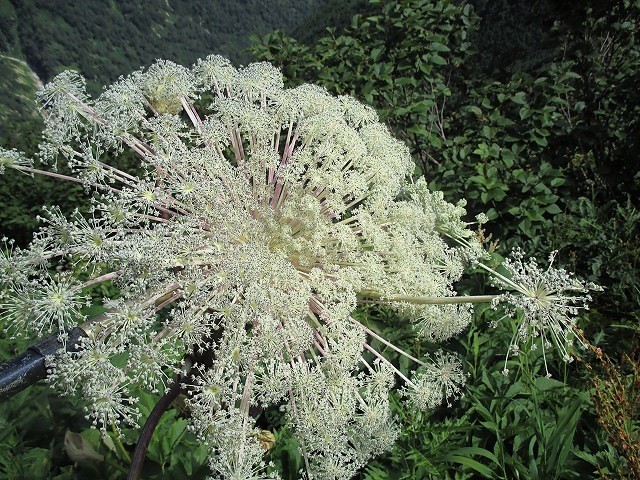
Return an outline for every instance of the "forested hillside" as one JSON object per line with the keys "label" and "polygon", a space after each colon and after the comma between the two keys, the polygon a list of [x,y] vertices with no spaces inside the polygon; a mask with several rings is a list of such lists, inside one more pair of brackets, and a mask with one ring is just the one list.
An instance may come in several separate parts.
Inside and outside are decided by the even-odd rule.
{"label": "forested hillside", "polygon": [[277,28],[289,31],[301,24],[323,1],[319,0],[281,0],[269,2],[250,0],[240,2],[225,0],[210,1],[140,0],[95,0],[86,2],[33,0],[0,0],[0,52],[25,60],[44,81],[66,68],[81,70],[94,90],[143,65],[147,65],[157,58],[170,59],[182,64],[188,64],[210,53],[221,53],[237,63],[246,63],[251,57],[244,51],[249,45],[249,35],[262,34]]}
{"label": "forested hillside", "polygon": [[43,86],[41,81],[37,76],[24,61],[7,55],[0,54],[0,92],[2,92],[2,98],[0,101],[0,118],[6,120],[17,114],[31,116],[37,115],[36,108],[34,101],[34,92]]}

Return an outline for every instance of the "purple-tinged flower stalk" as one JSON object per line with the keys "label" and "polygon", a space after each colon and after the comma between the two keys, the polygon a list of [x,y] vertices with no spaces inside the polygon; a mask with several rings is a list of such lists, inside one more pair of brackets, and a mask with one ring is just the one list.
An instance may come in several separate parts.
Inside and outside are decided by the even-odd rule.
{"label": "purple-tinged flower stalk", "polygon": [[[161,391],[191,358],[189,408],[192,427],[211,451],[210,465],[216,479],[277,478],[266,471],[263,436],[251,414],[260,408],[280,407],[298,439],[309,479],[350,479],[371,457],[391,448],[398,431],[387,398],[397,376],[404,381],[403,393],[415,408],[430,408],[459,395],[465,376],[456,358],[438,351],[433,358],[416,358],[393,345],[351,315],[360,302],[382,302],[416,324],[419,334],[431,341],[443,341],[461,332],[471,320],[466,303],[492,300],[486,297],[457,297],[453,286],[465,269],[483,255],[482,247],[462,219],[464,206],[448,204],[439,192],[429,192],[424,181],[411,182],[412,163],[407,148],[391,136],[374,111],[349,97],[334,97],[312,84],[285,90],[280,72],[264,62],[237,69],[221,56],[209,56],[189,69],[164,60],[118,81],[93,101],[85,94],[83,77],[69,71],[58,76],[39,94],[47,124],[41,157],[54,164],[64,158],[74,175],[39,168],[16,151],[0,150],[0,166],[82,183],[93,196],[90,217],[75,214],[66,219],[57,208],[48,208],[40,231],[28,250],[15,249],[0,260],[2,324],[22,335],[55,328],[61,331],[81,323],[88,333],[80,351],[50,358],[51,381],[67,392],[80,387],[89,402],[88,415],[98,427],[137,420],[135,388]],[[107,281],[119,288],[119,297],[105,301],[106,313],[87,323],[81,313],[87,287]],[[370,344],[373,339],[407,357],[417,366],[413,375],[406,376]],[[115,159],[125,150],[136,153],[140,166],[128,172]],[[61,264],[69,272],[50,278],[46,267]]]}

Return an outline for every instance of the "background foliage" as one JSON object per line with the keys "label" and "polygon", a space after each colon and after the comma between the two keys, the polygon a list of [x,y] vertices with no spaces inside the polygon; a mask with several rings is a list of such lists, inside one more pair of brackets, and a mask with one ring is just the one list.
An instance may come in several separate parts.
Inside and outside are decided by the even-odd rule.
{"label": "background foliage", "polygon": [[[559,259],[570,269],[606,288],[580,322],[594,345],[572,365],[551,357],[552,379],[540,378],[541,356],[515,357],[509,365],[513,378],[500,375],[514,324],[511,320],[489,328],[494,312],[480,310],[465,337],[446,346],[464,357],[470,377],[466,396],[451,408],[416,415],[394,402],[405,427],[394,451],[366,466],[361,479],[476,478],[632,478],[638,467],[640,400],[638,384],[638,345],[640,285],[639,213],[640,167],[636,157],[639,128],[638,78],[640,54],[637,40],[640,3],[635,0],[589,2],[482,0],[460,3],[447,0],[429,0],[325,2],[315,16],[308,13],[321,2],[227,4],[223,2],[90,2],[77,9],[69,2],[46,3],[0,1],[0,51],[24,59],[45,80],[66,66],[77,67],[98,85],[161,56],[185,63],[231,44],[228,56],[243,49],[240,32],[262,33],[280,25],[295,36],[278,31],[253,39],[253,57],[268,60],[282,68],[288,83],[318,82],[334,93],[348,93],[375,107],[379,114],[410,147],[416,162],[416,175],[424,175],[433,188],[443,190],[450,202],[466,197],[470,214],[485,212],[493,219],[486,234],[501,239],[500,253],[517,244],[534,254],[559,249]],[[137,439],[126,431],[123,448],[102,442],[81,418],[81,405],[54,397],[46,388],[36,387],[22,397],[1,406],[0,464],[10,478],[21,478],[25,465],[33,465],[39,478],[116,478],[127,465],[125,453]],[[48,181],[5,177],[0,187],[2,231],[25,243],[35,226],[33,217],[41,203],[57,203],[70,208],[78,204],[83,193]],[[203,478],[203,460],[175,409],[162,424],[149,451],[148,478]],[[40,121],[24,98],[36,83],[23,65],[4,60],[0,65],[0,84],[22,67],[23,88],[0,113],[0,142],[33,153]],[[411,328],[380,311],[362,310],[362,318],[400,346],[421,353],[433,346],[415,341]],[[66,428],[78,430],[109,463],[81,462],[76,466],[62,453]],[[294,479],[301,464],[288,432],[277,428],[277,413],[270,418],[278,442],[268,455]],[[477,272],[459,290],[483,294],[485,279]],[[25,347],[3,339],[3,356],[9,357]],[[231,17],[241,28],[209,23]],[[150,409],[155,399],[142,402]],[[407,372],[413,365],[399,364]]]}
{"label": "background foliage", "polygon": [[95,0],[88,2],[29,0],[1,0],[0,5],[1,21],[0,50],[12,56],[25,59],[38,75],[45,80],[67,68],[82,70],[91,87],[97,89],[140,67],[151,63],[157,58],[168,59],[187,64],[214,50],[223,53],[236,62],[246,62],[249,58],[244,51],[249,44],[248,34],[263,34],[275,28],[291,30],[301,23],[321,2],[317,0],[279,0],[267,3],[257,0],[247,0],[240,2],[221,0],[206,2],[197,1],[133,0]]}

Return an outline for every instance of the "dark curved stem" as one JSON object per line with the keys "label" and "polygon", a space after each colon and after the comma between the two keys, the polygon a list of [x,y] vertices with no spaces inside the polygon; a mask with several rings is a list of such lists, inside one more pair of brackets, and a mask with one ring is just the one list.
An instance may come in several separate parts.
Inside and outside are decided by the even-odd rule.
{"label": "dark curved stem", "polygon": [[154,431],[161,417],[181,392],[181,388],[180,384],[181,378],[178,378],[168,392],[160,399],[151,412],[142,430],[133,455],[128,474],[127,480],[139,480],[140,478],[144,462],[149,444]]}

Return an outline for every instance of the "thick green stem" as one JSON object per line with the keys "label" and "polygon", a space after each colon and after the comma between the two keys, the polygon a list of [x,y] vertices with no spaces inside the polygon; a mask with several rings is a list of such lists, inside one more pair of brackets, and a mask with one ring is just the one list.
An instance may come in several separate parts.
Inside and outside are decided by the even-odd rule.
{"label": "thick green stem", "polygon": [[414,304],[439,305],[450,304],[479,303],[489,303],[498,296],[496,295],[482,295],[470,296],[448,297],[425,296],[423,297],[407,295],[390,295],[386,296],[374,291],[364,291],[358,296],[361,298],[371,298],[376,300],[380,303],[399,302],[404,302]]}

